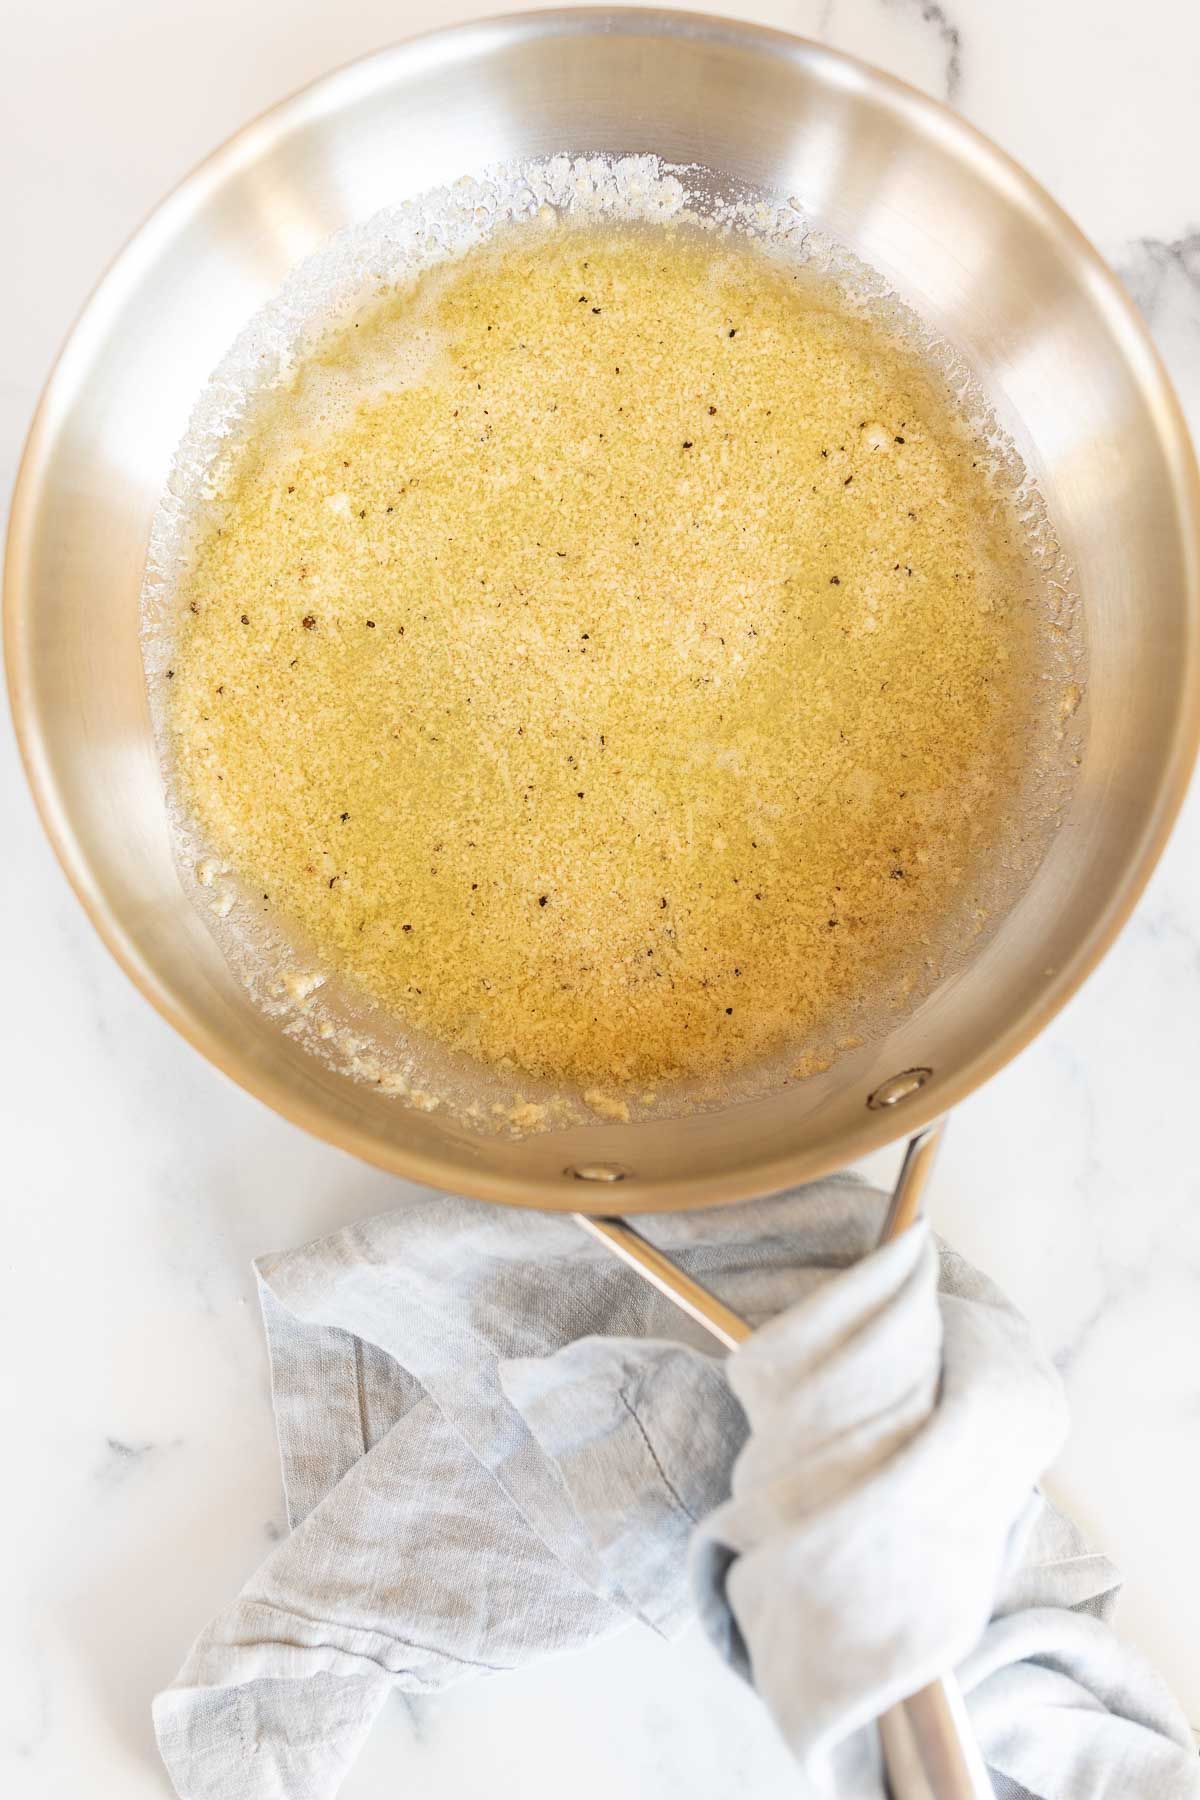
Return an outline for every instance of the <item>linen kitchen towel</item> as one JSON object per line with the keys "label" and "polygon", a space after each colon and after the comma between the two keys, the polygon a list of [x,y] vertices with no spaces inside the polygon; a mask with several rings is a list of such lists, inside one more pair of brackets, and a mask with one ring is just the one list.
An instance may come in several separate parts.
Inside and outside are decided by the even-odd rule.
{"label": "linen kitchen towel", "polygon": [[391,1687],[421,1693],[580,1647],[637,1621],[672,1636],[698,1611],[722,1655],[757,1688],[799,1762],[797,1792],[869,1800],[883,1792],[874,1717],[885,1705],[955,1664],[998,1792],[1008,1800],[1197,1800],[1200,1774],[1186,1723],[1152,1671],[1106,1625],[1118,1579],[1033,1488],[1067,1429],[1059,1382],[1020,1318],[988,1282],[919,1226],[876,1251],[886,1197],[845,1176],[750,1205],[644,1221],[646,1233],[759,1329],[731,1357],[567,1218],[429,1196],[257,1265],[291,1533],[201,1636],[153,1710],[160,1748],[181,1800],[328,1800]]}

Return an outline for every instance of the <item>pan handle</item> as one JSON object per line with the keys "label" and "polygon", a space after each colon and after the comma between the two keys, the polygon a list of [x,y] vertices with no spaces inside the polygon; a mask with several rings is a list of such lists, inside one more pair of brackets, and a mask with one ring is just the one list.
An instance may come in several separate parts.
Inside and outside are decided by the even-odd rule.
{"label": "pan handle", "polygon": [[[890,1800],[993,1800],[994,1790],[969,1723],[963,1698],[953,1675],[945,1675],[886,1711],[878,1721]],[[576,1214],[577,1222],[727,1348],[731,1350],[750,1336],[752,1328],[708,1290],[693,1280],[624,1219]],[[945,1130],[945,1119],[939,1119],[910,1138],[880,1236],[881,1244],[898,1236],[920,1217],[922,1196]]]}

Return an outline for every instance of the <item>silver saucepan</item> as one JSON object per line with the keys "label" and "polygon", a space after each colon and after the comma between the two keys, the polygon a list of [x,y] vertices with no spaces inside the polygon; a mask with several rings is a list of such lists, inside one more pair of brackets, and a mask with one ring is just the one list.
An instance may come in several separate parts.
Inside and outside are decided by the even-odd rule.
{"label": "silver saucepan", "polygon": [[[357,1155],[414,1179],[494,1201],[575,1210],[581,1168],[622,1174],[621,1210],[644,1211],[730,1202],[823,1174],[942,1114],[1031,1040],[1109,946],[1146,880],[1182,797],[1200,726],[1200,502],[1195,464],[1177,403],[1130,300],[1073,225],[1017,166],[947,110],[881,74],[817,46],[740,23],[671,12],[569,10],[512,17],[421,37],[329,76],[243,130],[174,191],[118,258],[76,325],[34,421],[12,508],[6,586],[8,671],[19,735],[42,816],[64,866],[101,934],[144,993],[210,1060],[285,1116]],[[438,1114],[421,1114],[320,1064],[255,1009],[180,887],[172,857],[139,655],[138,604],[150,520],[197,394],[234,337],[297,262],[339,228],[469,171],[563,149],[610,152],[652,151],[797,198],[819,227],[845,242],[968,355],[1038,481],[1075,571],[1088,635],[1087,746],[1069,813],[1029,889],[977,955],[885,1034],[785,1092],[686,1119],[577,1126],[516,1141],[482,1138]]]}
{"label": "silver saucepan", "polygon": [[[626,1213],[716,1204],[781,1189],[845,1165],[902,1133],[917,1137],[901,1207],[911,1204],[930,1141],[919,1134],[1027,1043],[1072,993],[1112,941],[1148,878],[1182,798],[1200,730],[1200,483],[1179,406],[1130,300],[1079,231],[1027,174],[951,112],[883,74],[810,43],[742,23],[676,12],[584,9],[517,16],[438,32],[359,62],[287,100],[233,138],[173,192],[122,253],[85,309],[54,371],[32,428],[13,503],[6,575],[7,666],[18,733],[41,815],[67,873],[108,946],[154,1005],[217,1066],[284,1115],[352,1153],[418,1181],[496,1201],[576,1212],[583,1193],[618,1195]],[[1073,568],[1087,636],[1086,748],[1067,814],[1032,882],[989,940],[889,1030],[796,1087],[686,1119],[568,1126],[518,1141],[481,1137],[443,1115],[419,1113],[317,1061],[254,1007],[181,887],[173,859],[139,653],[138,604],[151,518],[194,401],[231,341],[297,263],[337,230],[467,172],[558,152],[652,152],[797,201],[817,227],[850,247],[967,357],[1038,482]],[[968,1758],[934,1732],[919,1745],[929,1792],[971,1792]],[[694,1290],[692,1309],[714,1321],[714,1304]],[[896,1781],[905,1749],[893,1732],[890,1759]]]}

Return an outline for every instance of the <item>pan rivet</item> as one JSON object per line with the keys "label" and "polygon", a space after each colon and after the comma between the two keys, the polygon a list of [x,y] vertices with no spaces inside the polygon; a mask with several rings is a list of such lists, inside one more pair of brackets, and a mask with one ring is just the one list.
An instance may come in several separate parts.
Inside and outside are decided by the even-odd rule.
{"label": "pan rivet", "polygon": [[902,1072],[880,1084],[868,1097],[867,1104],[870,1109],[879,1110],[891,1107],[920,1090],[932,1076],[932,1070],[928,1068],[914,1068]]}
{"label": "pan rivet", "polygon": [[581,1181],[615,1182],[624,1180],[631,1172],[620,1165],[603,1163],[589,1163],[568,1168],[563,1172],[568,1176]]}

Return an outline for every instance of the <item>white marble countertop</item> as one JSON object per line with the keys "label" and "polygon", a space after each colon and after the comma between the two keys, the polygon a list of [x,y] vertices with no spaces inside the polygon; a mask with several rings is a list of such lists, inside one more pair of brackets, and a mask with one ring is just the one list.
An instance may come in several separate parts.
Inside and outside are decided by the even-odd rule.
{"label": "white marble countertop", "polygon": [[[304,1137],[212,1072],[141,1000],[93,936],[41,837],[5,723],[0,752],[7,840],[0,870],[6,1025],[2,1048],[3,1229],[0,1244],[4,1473],[0,1486],[0,1791],[29,1800],[137,1800],[170,1792],[153,1747],[147,1706],[207,1617],[232,1593],[281,1529],[279,1486],[250,1258],[390,1204],[391,1181]],[[1075,1426],[1051,1488],[1128,1573],[1122,1625],[1157,1662],[1200,1725],[1200,1527],[1200,1180],[1194,1135],[1200,1011],[1200,797],[1194,796],[1150,890],[1108,961],[1050,1031],[957,1115],[932,1197],[938,1227],[1003,1283],[1040,1326],[1068,1380]],[[7,497],[27,419],[56,346],[103,263],[170,184],[247,116],[326,69],[408,32],[468,15],[448,0],[50,0],[8,12],[0,71],[0,241],[9,249],[0,295],[0,496]],[[1200,87],[1200,8],[1181,0],[764,0],[758,5],[724,7],[849,48],[952,101],[1041,178],[1130,282],[1200,430],[1200,196],[1195,139]],[[588,1655],[389,1710],[343,1791],[349,1800],[404,1793],[537,1800],[569,1785],[577,1800],[716,1800],[734,1788],[756,1800],[792,1795],[796,1781],[755,1702],[694,1638],[673,1649],[637,1629]]]}

